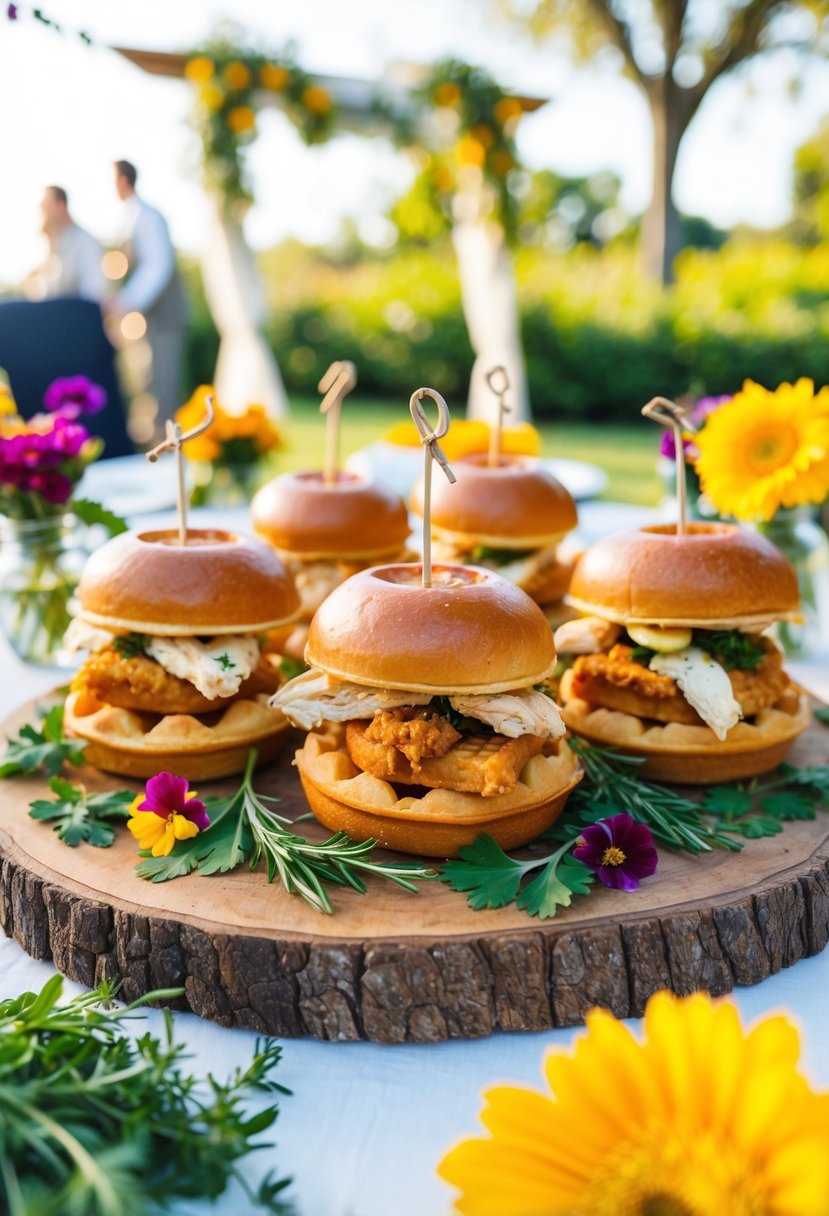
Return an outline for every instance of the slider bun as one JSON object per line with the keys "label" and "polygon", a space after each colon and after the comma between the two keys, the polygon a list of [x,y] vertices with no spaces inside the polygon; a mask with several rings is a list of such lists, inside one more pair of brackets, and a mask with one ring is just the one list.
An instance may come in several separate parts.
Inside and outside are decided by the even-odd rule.
{"label": "slider bun", "polygon": [[[490,468],[485,454],[477,454],[452,463],[457,482],[451,485],[442,475],[432,479],[431,524],[433,536],[451,543],[472,543],[504,548],[527,549],[554,544],[577,525],[577,513],[573,498],[563,485],[534,458],[503,455],[498,466]],[[411,495],[411,510],[423,516],[423,478],[416,483]]]}
{"label": "slider bun", "polygon": [[382,485],[340,470],[336,483],[330,486],[325,484],[321,471],[285,473],[267,483],[254,496],[251,509],[254,530],[276,548],[289,556],[309,560],[333,558],[378,558],[396,556],[404,546],[410,531],[407,511],[401,497]]}
{"label": "slider bun", "polygon": [[399,564],[367,569],[347,579],[324,601],[311,622],[305,657],[310,665],[340,679],[373,686],[441,694],[495,692],[527,687],[544,680],[554,668],[555,654],[551,630],[540,608],[519,588],[490,570],[434,564],[432,587],[422,588],[420,564]]}
{"label": "slider bun", "polygon": [[77,591],[83,619],[102,628],[167,636],[196,636],[260,632],[292,619],[299,609],[299,595],[282,561],[267,544],[237,533],[211,529],[188,529],[188,545],[180,546],[176,529],[125,533],[108,541],[87,560]]}
{"label": "slider bun", "polygon": [[734,525],[719,523],[690,523],[685,536],[678,536],[674,524],[656,525],[603,538],[584,552],[575,566],[567,602],[582,612],[622,624],[647,623],[716,629],[720,628],[763,629],[776,620],[797,616],[800,601],[795,573],[782,554],[767,538]]}

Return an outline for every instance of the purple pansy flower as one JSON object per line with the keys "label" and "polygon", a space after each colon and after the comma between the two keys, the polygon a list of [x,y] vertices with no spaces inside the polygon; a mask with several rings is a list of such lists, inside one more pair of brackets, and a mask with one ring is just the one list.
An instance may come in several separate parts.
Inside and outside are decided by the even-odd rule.
{"label": "purple pansy flower", "polygon": [[594,871],[601,882],[610,887],[630,891],[636,890],[641,879],[651,876],[658,867],[658,856],[650,829],[646,825],[636,822],[629,814],[623,813],[600,820],[584,828],[573,850],[573,856]]}
{"label": "purple pansy flower", "polygon": [[7,15],[8,19],[13,21],[18,18],[18,7],[15,3],[10,3],[7,7]]}
{"label": "purple pansy flower", "polygon": [[[687,416],[688,421],[699,427],[710,414],[714,412],[731,399],[731,394],[721,396],[700,398]],[[672,430],[665,430],[660,446],[660,455],[672,460],[676,459],[674,435]],[[683,444],[686,457],[695,458],[698,453],[692,439],[684,439]]]}
{"label": "purple pansy flower", "polygon": [[182,815],[191,822],[195,823],[201,832],[211,825],[204,803],[196,797],[188,796],[189,788],[188,780],[163,770],[146,782],[144,800],[136,804],[136,810],[142,812],[151,812],[165,819],[174,814]]}
{"label": "purple pansy flower", "polygon": [[82,375],[56,379],[50,384],[44,395],[44,406],[50,412],[59,412],[62,417],[73,421],[83,414],[92,414],[100,412],[107,405],[107,395],[105,390]]}

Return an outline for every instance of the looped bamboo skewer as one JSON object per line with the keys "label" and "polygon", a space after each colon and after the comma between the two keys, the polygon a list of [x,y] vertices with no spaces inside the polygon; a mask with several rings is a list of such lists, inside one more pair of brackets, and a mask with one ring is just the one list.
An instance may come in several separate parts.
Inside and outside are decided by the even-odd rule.
{"label": "looped bamboo skewer", "polygon": [[356,367],[351,361],[343,360],[332,363],[319,382],[317,390],[325,394],[320,405],[320,412],[326,416],[326,437],[324,471],[324,484],[329,485],[336,484],[339,466],[340,409],[343,398],[356,387],[357,379]]}
{"label": "looped bamboo skewer", "polygon": [[[431,477],[433,459],[440,466],[450,483],[456,483],[456,478],[438,442],[448,432],[451,422],[448,406],[440,393],[428,387],[421,387],[412,394],[409,406],[411,415],[420,436],[424,451],[423,534],[422,586],[427,588],[432,586],[431,540]],[[432,429],[421,402],[424,397],[428,397],[435,402],[438,410],[438,422]]]}
{"label": "looped bamboo skewer", "polygon": [[497,416],[494,424],[490,424],[488,462],[488,467],[497,467],[500,462],[503,421],[504,413],[512,413],[512,408],[505,403],[505,396],[511,386],[506,368],[502,365],[496,365],[486,373],[485,378],[487,384],[497,399]]}
{"label": "looped bamboo skewer", "polygon": [[184,443],[202,433],[211,426],[215,416],[214,403],[212,394],[205,394],[204,403],[206,412],[205,417],[201,422],[184,433],[179,423],[168,419],[165,424],[166,439],[145,454],[150,462],[155,463],[163,453],[172,450],[175,454],[177,481],[177,506],[179,526],[179,544],[185,546],[187,542],[187,501],[185,479],[185,471],[182,447]]}
{"label": "looped bamboo skewer", "polygon": [[655,397],[641,409],[642,415],[672,430],[675,444],[676,484],[676,494],[678,506],[677,535],[682,536],[687,532],[687,485],[683,438],[683,431],[692,431],[697,429],[686,420],[686,408],[664,397]]}

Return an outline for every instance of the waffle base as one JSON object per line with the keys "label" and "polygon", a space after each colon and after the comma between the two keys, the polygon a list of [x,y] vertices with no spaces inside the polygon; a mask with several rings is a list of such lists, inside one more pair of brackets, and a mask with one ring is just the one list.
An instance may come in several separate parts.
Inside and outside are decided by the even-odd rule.
{"label": "waffle base", "polygon": [[144,729],[149,725],[147,716],[104,705],[90,713],[81,713],[82,694],[71,692],[65,703],[64,725],[68,733],[86,741],[85,756],[87,763],[104,771],[126,777],[146,778],[166,769],[190,780],[212,780],[244,772],[250,748],[256,747],[258,765],[270,762],[277,756],[290,732],[290,725],[282,715],[257,702],[235,702],[223,712],[217,722],[209,726],[197,715],[168,715],[157,718],[151,730]]}
{"label": "waffle base", "polygon": [[791,714],[775,709],[762,710],[753,723],[738,723],[724,742],[718,742],[708,728],[675,723],[651,725],[632,715],[596,707],[578,698],[564,700],[562,715],[569,731],[591,743],[620,748],[622,752],[646,759],[638,771],[647,778],[681,784],[702,785],[744,779],[770,772],[784,761],[796,739],[810,724],[812,716],[808,698],[801,693],[796,713]]}
{"label": "waffle base", "polygon": [[323,732],[311,732],[295,760],[307,801],[319,822],[333,831],[344,830],[355,840],[373,839],[384,847],[420,856],[447,858],[457,855],[458,850],[484,832],[493,837],[505,850],[523,846],[551,826],[561,812],[570,794],[584,775],[577,758],[566,748],[559,757],[533,757],[526,765],[516,786],[509,794],[486,797],[446,790],[432,790],[421,799],[406,792],[399,798],[393,785],[358,770],[351,761],[344,743],[345,732],[338,726]]}

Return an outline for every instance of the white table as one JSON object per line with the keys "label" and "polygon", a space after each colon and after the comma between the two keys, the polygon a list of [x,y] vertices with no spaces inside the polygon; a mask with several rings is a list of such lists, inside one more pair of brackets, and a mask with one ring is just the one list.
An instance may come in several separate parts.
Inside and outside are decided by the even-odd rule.
{"label": "white table", "polygon": [[[278,1148],[253,1155],[246,1169],[252,1181],[273,1168],[294,1176],[293,1194],[300,1216],[441,1216],[450,1210],[450,1191],[434,1175],[435,1166],[445,1149],[460,1137],[476,1132],[481,1089],[501,1080],[539,1086],[543,1054],[550,1048],[565,1048],[579,1030],[559,1030],[536,1034],[497,1034],[483,1041],[385,1047],[367,1043],[326,1044],[310,1040],[285,1040],[278,1079],[294,1091],[280,1102],[281,1112],[271,1136]],[[817,1082],[829,1088],[829,1035],[826,1028],[825,995],[829,989],[829,950],[751,988],[738,989],[734,996],[746,1020],[781,1009],[792,1015],[804,1030],[806,1071]],[[190,1050],[194,1070],[221,1074],[249,1061],[255,1037],[252,1033],[220,1028],[189,1014],[175,1014],[177,1034]],[[22,702],[40,695],[64,680],[66,675],[21,664],[0,639],[0,720]],[[0,938],[0,998],[39,988],[54,971],[51,965],[30,959],[13,941]],[[581,506],[587,536],[640,523],[640,509],[598,503]],[[829,657],[829,653],[808,664],[789,664],[793,674],[815,692],[829,700]],[[240,1192],[229,1192],[218,1205],[181,1205],[180,1215],[248,1216],[246,1205]],[[205,523],[229,525],[228,514],[201,517]],[[160,1031],[160,1015],[150,1009],[146,1017],[153,1030]],[[67,981],[67,991],[80,991]]]}

